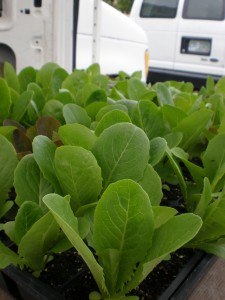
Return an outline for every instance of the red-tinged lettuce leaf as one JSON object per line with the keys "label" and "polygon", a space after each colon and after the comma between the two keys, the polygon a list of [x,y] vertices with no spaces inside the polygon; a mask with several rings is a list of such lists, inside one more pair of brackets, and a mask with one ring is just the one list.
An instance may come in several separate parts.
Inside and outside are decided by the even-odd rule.
{"label": "red-tinged lettuce leaf", "polygon": [[61,124],[60,123],[58,120],[51,116],[43,116],[38,119],[35,125],[37,132],[38,135],[42,135],[46,136],[51,139],[53,135],[53,132],[57,132]]}

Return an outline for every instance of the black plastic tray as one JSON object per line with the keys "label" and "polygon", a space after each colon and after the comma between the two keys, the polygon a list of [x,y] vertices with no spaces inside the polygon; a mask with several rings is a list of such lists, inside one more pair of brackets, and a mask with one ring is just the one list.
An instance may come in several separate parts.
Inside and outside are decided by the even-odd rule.
{"label": "black plastic tray", "polygon": [[[63,295],[59,292],[48,286],[42,283],[41,281],[34,277],[29,273],[21,270],[14,266],[10,266],[0,272],[0,287],[9,293],[13,296],[18,300],[64,300]],[[212,265],[216,258],[216,257],[202,252],[198,250],[193,257],[189,261],[170,285],[158,299],[159,300],[182,300],[186,299],[191,292],[205,274],[208,268]]]}

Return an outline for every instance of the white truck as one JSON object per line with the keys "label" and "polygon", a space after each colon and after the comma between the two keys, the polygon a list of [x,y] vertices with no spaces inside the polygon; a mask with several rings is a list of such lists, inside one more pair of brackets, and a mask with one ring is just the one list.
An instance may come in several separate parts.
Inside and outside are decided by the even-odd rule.
{"label": "white truck", "polygon": [[39,69],[45,62],[56,62],[70,73],[75,68],[81,69],[86,68],[95,61],[100,64],[102,73],[112,75],[116,75],[119,71],[123,71],[129,74],[138,70],[142,70],[142,79],[146,81],[146,74],[148,67],[148,42],[145,32],[138,25],[123,14],[107,4],[98,0],[0,0],[0,65],[7,61],[13,64],[17,72],[27,66],[32,66]]}
{"label": "white truck", "polygon": [[205,80],[208,75],[212,75],[216,80],[220,77],[225,75],[225,0],[134,0],[130,16],[133,20],[145,30],[149,40],[150,67],[148,81],[158,81],[174,79],[179,80],[192,80],[197,85],[201,85]]}

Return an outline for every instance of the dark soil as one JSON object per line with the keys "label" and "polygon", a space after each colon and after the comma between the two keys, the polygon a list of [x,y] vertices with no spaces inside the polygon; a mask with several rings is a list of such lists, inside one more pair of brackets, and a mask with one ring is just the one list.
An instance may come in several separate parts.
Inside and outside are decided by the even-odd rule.
{"label": "dark soil", "polygon": [[[58,290],[63,295],[65,299],[72,300],[88,300],[88,296],[91,291],[97,291],[98,289],[94,280],[88,269],[79,256],[74,250],[70,250],[64,253],[56,255],[54,261],[52,261],[42,273],[40,277],[40,280]],[[140,300],[154,300],[159,299],[159,296],[166,290],[177,275],[194,254],[193,250],[187,249],[179,249],[178,251],[171,255],[171,259],[167,261],[164,261],[158,265],[142,283],[137,289],[132,291],[130,295],[135,295],[139,296]]]}

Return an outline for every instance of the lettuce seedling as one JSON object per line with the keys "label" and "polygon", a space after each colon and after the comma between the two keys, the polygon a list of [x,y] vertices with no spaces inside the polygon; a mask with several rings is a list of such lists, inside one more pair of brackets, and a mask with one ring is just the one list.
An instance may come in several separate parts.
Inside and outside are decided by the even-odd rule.
{"label": "lettuce seedling", "polygon": [[92,252],[82,239],[79,233],[78,226],[78,220],[74,215],[69,203],[65,198],[56,194],[49,194],[44,197],[43,201],[50,210],[59,225],[72,244],[77,250],[89,268],[100,290],[90,295],[90,299],[138,299],[138,297],[131,297],[127,296],[131,290],[137,287],[153,269],[158,264],[172,252],[179,248],[192,239],[198,232],[201,226],[202,222],[200,217],[193,214],[186,214],[175,216],[177,212],[175,209],[166,207],[152,207],[151,203],[147,194],[138,183],[130,179],[123,179],[109,184],[97,204],[94,216],[93,244],[95,253]]}
{"label": "lettuce seedling", "polygon": [[72,246],[61,232],[59,227],[49,211],[46,215],[37,203],[26,201],[21,206],[18,211],[15,221],[10,221],[4,224],[2,228],[11,240],[18,248],[17,253],[12,250],[0,242],[0,254],[1,258],[0,263],[0,268],[2,269],[12,264],[20,266],[22,268],[26,267],[32,270],[32,271],[35,276],[39,276],[40,273],[51,258],[52,253],[57,251],[58,252],[66,250]]}
{"label": "lettuce seedling", "polygon": [[0,218],[4,216],[11,208],[12,207],[14,202],[7,199],[9,198],[8,194],[10,190],[13,186],[14,171],[18,163],[18,160],[16,152],[12,144],[2,135],[0,135],[0,163],[1,167],[0,172]]}
{"label": "lettuce seedling", "polygon": [[192,212],[202,217],[203,224],[197,235],[194,238],[194,239],[187,243],[186,247],[200,249],[206,252],[211,253],[224,259],[225,257],[225,241],[224,237],[225,229],[225,187],[221,192],[217,193],[212,193],[212,188],[209,179],[205,177],[203,190],[201,194],[192,195],[193,198],[192,201],[195,201],[195,208]]}

